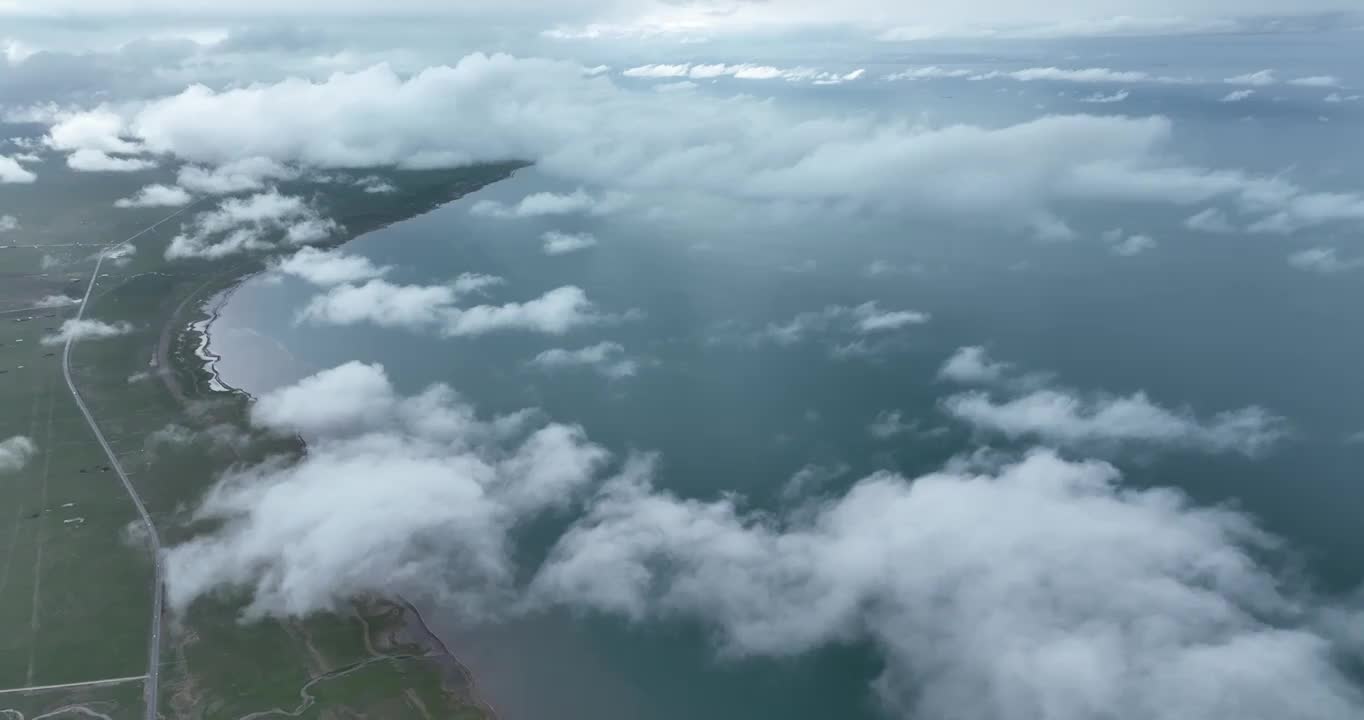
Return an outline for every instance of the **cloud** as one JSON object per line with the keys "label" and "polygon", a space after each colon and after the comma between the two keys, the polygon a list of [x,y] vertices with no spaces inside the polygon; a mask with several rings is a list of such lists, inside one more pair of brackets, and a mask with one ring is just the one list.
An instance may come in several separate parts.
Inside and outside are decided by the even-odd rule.
{"label": "cloud", "polygon": [[37,446],[30,438],[23,436],[12,436],[0,442],[0,473],[8,473],[17,472],[25,467],[29,461],[37,453]]}
{"label": "cloud", "polygon": [[743,64],[729,65],[721,63],[710,64],[698,63],[694,64],[654,64],[629,68],[621,72],[624,77],[658,79],[687,78],[694,80],[708,80],[723,77],[745,80],[785,80],[789,82],[805,81],[823,85],[843,83],[860,79],[865,73],[864,68],[845,73],[836,73],[804,67],[784,68],[765,65]]}
{"label": "cloud", "polygon": [[199,214],[173,239],[166,251],[166,258],[171,260],[191,258],[216,259],[243,252],[272,250],[282,246],[309,244],[327,239],[342,230],[335,222],[322,216],[301,197],[283,195],[274,189],[242,198],[229,198],[222,201],[216,209]]}
{"label": "cloud", "polygon": [[122,267],[128,264],[137,253],[137,246],[129,242],[124,242],[105,252],[104,257],[118,267]]}
{"label": "cloud", "polygon": [[298,320],[325,325],[351,325],[365,323],[388,328],[402,328],[412,330],[428,329],[438,325],[452,309],[459,296],[451,285],[398,285],[376,277],[362,284],[342,284],[314,297],[299,313]]}
{"label": "cloud", "polygon": [[1262,87],[1273,85],[1278,81],[1273,70],[1266,69],[1260,71],[1227,78],[1224,82],[1228,84]]}
{"label": "cloud", "polygon": [[1288,258],[1289,265],[1300,270],[1325,274],[1331,274],[1359,269],[1364,267],[1364,257],[1359,257],[1352,259],[1344,259],[1340,258],[1335,248],[1323,247],[1316,247],[1293,253]]}
{"label": "cloud", "polygon": [[269,180],[286,180],[296,178],[299,172],[265,157],[256,156],[231,160],[212,168],[189,164],[177,172],[177,184],[189,191],[213,195],[219,195],[264,190]]}
{"label": "cloud", "polygon": [[1011,439],[1030,438],[1061,447],[1095,447],[1129,443],[1158,447],[1188,448],[1213,452],[1234,452],[1252,456],[1262,453],[1284,436],[1283,420],[1258,407],[1220,413],[1206,421],[1195,417],[1189,410],[1171,410],[1155,404],[1141,391],[1125,397],[1103,394],[1081,395],[1065,390],[1041,389],[1018,397],[998,402],[985,392],[972,391],[952,396],[943,401],[943,408],[951,416],[977,429],[1001,434]]}
{"label": "cloud", "polygon": [[0,215],[0,232],[11,232],[19,228],[20,224],[16,216],[7,214],[5,215]]}
{"label": "cloud", "polygon": [[1045,81],[1081,83],[1137,83],[1146,82],[1171,84],[1192,82],[1188,79],[1160,76],[1154,76],[1142,71],[1122,71],[1099,67],[1078,69],[1051,67],[1036,67],[1008,72],[994,71],[972,76],[971,80],[986,80],[1000,78],[1008,78],[1023,82]]}
{"label": "cloud", "polygon": [[32,183],[37,179],[37,175],[23,167],[16,159],[0,154],[0,184],[25,184]]}
{"label": "cloud", "polygon": [[892,438],[899,435],[916,431],[918,427],[918,422],[904,422],[902,412],[897,411],[881,411],[867,427],[869,433],[873,438],[884,440]]}
{"label": "cloud", "polygon": [[546,370],[556,370],[578,368],[589,368],[612,380],[622,379],[635,376],[639,368],[638,361],[625,357],[625,348],[617,342],[603,342],[575,350],[556,348],[543,351],[530,361],[530,365]]}
{"label": "cloud", "polygon": [[992,360],[983,346],[964,346],[954,352],[939,370],[938,378],[962,384],[995,384],[1001,382],[1012,367],[1009,363],[997,362]]}
{"label": "cloud", "polygon": [[1148,202],[1166,202],[1178,205],[1189,205],[1206,202],[1221,197],[1230,197],[1242,214],[1259,216],[1247,229],[1253,232],[1289,234],[1313,226],[1364,219],[1364,196],[1350,192],[1310,192],[1280,177],[1254,177],[1238,171],[1191,168],[1137,169],[1099,163],[1075,169],[1067,181],[1067,189],[1077,198],[1122,200],[1133,201],[1143,198]]}
{"label": "cloud", "polygon": [[691,69],[691,64],[653,64],[634,67],[624,70],[621,74],[627,77],[648,78],[674,78],[687,77]]}
{"label": "cloud", "polygon": [[780,495],[785,502],[802,502],[821,491],[829,484],[850,472],[851,468],[845,464],[840,463],[832,466],[809,464],[804,466],[791,476],[783,487]]}
{"label": "cloud", "polygon": [[927,313],[906,310],[898,311],[883,310],[874,300],[854,307],[831,305],[819,311],[802,313],[783,324],[769,324],[758,336],[783,345],[792,345],[806,340],[812,335],[830,333],[861,335],[872,335],[900,330],[911,325],[924,324],[932,318]]}
{"label": "cloud", "polygon": [[[730,656],[788,657],[825,646],[865,640],[882,655],[875,691],[894,716],[1029,720],[1043,706],[1052,720],[1085,720],[1100,711],[1118,720],[1164,717],[1169,709],[1214,720],[1277,720],[1285,716],[1343,720],[1364,712],[1364,701],[1347,676],[1344,640],[1323,621],[1347,609],[1310,593],[1271,565],[1278,542],[1233,508],[1196,506],[1177,489],[1128,486],[1108,463],[1070,461],[1042,449],[982,471],[963,463],[913,479],[882,471],[861,479],[841,495],[810,497],[846,469],[802,468],[779,513],[744,509],[745,499],[729,492],[714,500],[685,498],[653,487],[658,463],[635,455],[608,477],[609,455],[575,426],[534,422],[531,412],[484,419],[443,384],[409,396],[398,394],[380,366],[349,363],[262,396],[250,414],[255,428],[305,437],[306,455],[228,470],[194,512],[201,534],[166,551],[168,606],[180,613],[202,596],[231,590],[250,593],[243,619],[298,617],[342,606],[357,595],[378,591],[432,599],[474,620],[555,607],[603,612],[640,622],[661,618],[693,620],[711,628],[720,650]],[[517,567],[519,530],[549,513],[565,516],[568,527],[539,566]]]}
{"label": "cloud", "polygon": [[[245,451],[253,441],[250,434],[229,423],[215,424],[199,430],[175,423],[171,423],[162,428],[147,435],[145,446],[149,453],[155,453],[164,448],[185,448],[198,444],[216,450],[225,450],[236,454]],[[131,383],[134,378],[128,378]]]}
{"label": "cloud", "polygon": [[179,207],[189,204],[193,199],[191,195],[182,188],[158,184],[144,186],[135,196],[118,200],[113,204],[119,208],[175,207]]}
{"label": "cloud", "polygon": [[157,167],[157,162],[148,159],[116,157],[100,150],[80,149],[67,156],[67,166],[74,170],[82,172],[134,172]]}
{"label": "cloud", "polygon": [[101,339],[123,335],[130,333],[135,329],[130,323],[120,322],[111,324],[96,320],[75,318],[64,321],[56,333],[45,336],[40,342],[45,345],[61,345],[70,342],[95,339]]}
{"label": "cloud", "polygon": [[1055,385],[1050,375],[1040,373],[1016,374],[1012,364],[991,361],[983,347],[960,347],[942,366],[938,377],[965,384],[989,384],[1003,387],[1008,397],[1001,400],[984,391],[968,391],[947,397],[940,405],[948,415],[981,431],[999,434],[1011,439],[1031,439],[1059,448],[1103,449],[1125,444],[1200,450],[1208,452],[1237,452],[1251,457],[1261,454],[1287,435],[1287,421],[1258,406],[1220,413],[1208,419],[1200,419],[1189,408],[1171,409],[1153,403],[1143,391],[1124,396],[1100,392],[1084,393]]}
{"label": "cloud", "polygon": [[476,273],[463,273],[451,284],[458,297],[473,294],[483,294],[488,289],[502,284],[506,281],[498,276]]}
{"label": "cloud", "polygon": [[868,334],[898,330],[913,325],[926,323],[930,318],[929,314],[916,311],[883,311],[872,302],[854,308],[854,314],[856,318],[856,329],[859,333]]}
{"label": "cloud", "polygon": [[694,618],[713,628],[723,652],[732,656],[791,656],[814,648],[865,638],[880,650],[884,666],[875,687],[893,717],[952,717],[970,720],[1082,720],[1098,713],[1122,720],[1164,717],[1173,706],[1191,717],[1268,720],[1304,711],[1308,717],[1341,720],[1359,713],[1364,704],[1333,655],[1341,646],[1256,557],[1273,543],[1248,518],[1230,510],[1194,507],[1178,491],[1124,487],[1115,468],[1099,462],[1070,462],[1041,450],[991,473],[938,472],[911,480],[884,472],[863,479],[845,494],[789,516],[743,511],[732,496],[706,503],[653,489],[648,468],[628,472],[606,488],[558,544],[531,589],[543,603],[592,608],[640,622],[655,618]]}
{"label": "cloud", "polygon": [[299,321],[327,325],[373,324],[382,327],[436,332],[447,337],[473,336],[502,331],[525,331],[559,335],[577,328],[609,321],[616,318],[598,313],[581,289],[573,286],[560,287],[524,303],[513,302],[500,305],[481,305],[462,308],[455,305],[462,296],[501,281],[489,276],[468,275],[449,285],[397,285],[381,279],[372,279],[362,285],[349,284],[339,285],[313,298],[298,315]]}
{"label": "cloud", "polygon": [[1151,16],[1133,15],[1128,12],[1150,11],[1149,7],[1132,6],[1117,14],[1098,13],[1089,17],[1077,12],[1077,17],[1047,20],[1037,16],[990,24],[979,23],[980,15],[963,14],[948,24],[914,24],[895,27],[881,33],[877,38],[889,42],[911,42],[940,39],[1038,39],[1045,40],[1082,37],[1117,37],[1174,36],[1194,34],[1235,32],[1246,28],[1244,23],[1225,18],[1192,18],[1187,15]]}
{"label": "cloud", "polygon": [[907,275],[922,272],[923,268],[916,264],[902,266],[894,264],[883,259],[875,259],[866,265],[862,270],[862,274],[868,277],[878,277],[898,275]]}
{"label": "cloud", "polygon": [[1082,102],[1096,104],[1109,104],[1122,102],[1130,97],[1130,92],[1123,90],[1107,95],[1100,93],[1095,93],[1080,100]]}
{"label": "cloud", "polygon": [[[1049,116],[1002,127],[915,124],[866,112],[822,116],[805,108],[758,98],[646,92],[619,86],[608,76],[586,76],[578,63],[472,54],[454,64],[403,74],[384,64],[319,80],[294,79],[215,91],[203,85],[123,110],[126,139],[153,153],[215,166],[244,157],[263,157],[281,165],[301,168],[448,167],[488,161],[531,160],[546,174],[584,187],[609,187],[626,193],[682,193],[817,209],[827,205],[858,206],[883,212],[941,216],[967,223],[1026,231],[1065,228],[1056,207],[1086,200],[1188,204],[1224,197],[1245,203],[1248,211],[1269,214],[1279,211],[1261,191],[1273,185],[1278,203],[1308,192],[1282,179],[1186,165],[1170,149],[1174,128],[1169,118],[1077,115]],[[1132,70],[1034,68],[1015,72],[1019,78],[1130,82]]]}
{"label": "cloud", "polygon": [[372,175],[360,178],[354,182],[368,194],[392,194],[398,192],[399,188],[381,177]]}
{"label": "cloud", "polygon": [[1364,96],[1358,95],[1353,95],[1345,96],[1337,92],[1332,92],[1326,96],[1323,100],[1328,103],[1340,103],[1350,101],[1355,101],[1359,100]]}
{"label": "cloud", "polygon": [[493,200],[480,200],[469,209],[472,214],[486,217],[509,218],[520,218],[556,215],[585,214],[596,216],[608,215],[617,211],[628,203],[628,196],[621,193],[605,193],[597,197],[580,188],[571,193],[563,194],[548,192],[534,193],[523,198],[514,205],[508,206]]}
{"label": "cloud", "polygon": [[597,243],[595,236],[589,233],[567,233],[555,230],[545,232],[542,236],[544,253],[548,255],[563,255],[595,247]]}
{"label": "cloud", "polygon": [[1126,235],[1120,228],[1103,232],[1102,240],[1109,245],[1112,252],[1118,256],[1129,257],[1137,255],[1157,247],[1157,242],[1149,236],[1141,234]]}
{"label": "cloud", "polygon": [[469,308],[452,310],[447,316],[443,334],[456,337],[481,335],[486,333],[517,330],[559,335],[564,334],[574,329],[607,321],[613,318],[599,314],[581,289],[574,286],[565,286],[547,292],[539,298],[523,303],[509,303],[502,305],[482,305]]}
{"label": "cloud", "polygon": [[1351,193],[1334,193],[1320,192],[1295,195],[1282,204],[1279,210],[1250,224],[1247,228],[1247,232],[1287,235],[1303,229],[1324,224],[1348,221],[1357,222],[1364,221],[1364,196]]}
{"label": "cloud", "polygon": [[[568,0],[549,6],[529,0],[340,0],[321,7],[313,0],[241,0],[228,6],[202,0],[23,0],[0,6],[0,15],[77,19],[81,17],[138,19],[169,16],[186,20],[290,19],[314,22],[336,19],[406,18],[429,22],[458,20],[484,28],[555,28],[548,36],[562,38],[654,37],[671,35],[707,37],[714,33],[830,27],[875,30],[912,23],[941,27],[974,27],[986,18],[996,33],[1029,32],[1023,37],[1055,37],[1059,32],[1108,35],[1179,34],[1243,28],[1227,18],[1269,16],[1263,23],[1270,28],[1297,26],[1283,18],[1358,10],[1352,0],[1302,0],[1286,6],[1282,0],[1146,0],[1059,0],[1042,7],[1009,0],[966,0],[948,5],[906,5],[886,0],[848,0],[836,6],[814,0],[773,0],[762,3],[717,1],[702,3],[647,0]],[[244,47],[306,44],[310,38],[263,34],[245,37]],[[219,32],[205,35],[214,42],[230,41]]]}
{"label": "cloud", "polygon": [[1342,83],[1338,77],[1327,75],[1320,76],[1312,76],[1296,78],[1288,81],[1290,85],[1305,87],[1324,88],[1340,87]]}
{"label": "cloud", "polygon": [[603,466],[609,454],[587,440],[580,427],[552,423],[533,428],[527,413],[483,420],[446,385],[433,385],[415,396],[398,395],[381,366],[349,363],[262,396],[252,409],[251,422],[258,428],[305,437],[309,452],[292,464],[272,463],[229,470],[203,500],[194,517],[219,523],[216,529],[166,551],[168,606],[180,612],[201,596],[227,588],[243,588],[253,593],[244,618],[303,615],[338,606],[359,593],[425,592],[468,613],[492,612],[514,577],[508,536],[519,524],[568,505]]}
{"label": "cloud", "polygon": [[1216,208],[1208,208],[1186,219],[1183,224],[1190,229],[1202,232],[1219,234],[1232,233],[1236,230],[1231,224],[1224,212]]}
{"label": "cloud", "polygon": [[1255,90],[1249,89],[1243,89],[1230,92],[1219,100],[1219,102],[1228,103],[1232,103],[1244,101],[1255,94]]}
{"label": "cloud", "polygon": [[391,267],[374,265],[367,257],[347,254],[338,250],[322,250],[312,247],[305,247],[288,257],[280,260],[270,266],[273,271],[297,277],[315,285],[324,286],[352,283],[378,278],[391,271]]}
{"label": "cloud", "polygon": [[975,74],[973,70],[962,68],[946,68],[934,65],[908,69],[897,73],[888,75],[884,78],[889,81],[904,80],[937,79],[962,78],[969,77]]}
{"label": "cloud", "polygon": [[137,155],[143,152],[143,148],[137,141],[127,138],[128,130],[124,118],[109,106],[101,106],[90,111],[78,112],[58,112],[55,121],[44,138],[44,144],[54,149],[67,152],[88,151],[104,154]]}
{"label": "cloud", "polygon": [[48,295],[39,300],[34,303],[34,307],[43,308],[55,308],[81,304],[83,300],[63,295]]}

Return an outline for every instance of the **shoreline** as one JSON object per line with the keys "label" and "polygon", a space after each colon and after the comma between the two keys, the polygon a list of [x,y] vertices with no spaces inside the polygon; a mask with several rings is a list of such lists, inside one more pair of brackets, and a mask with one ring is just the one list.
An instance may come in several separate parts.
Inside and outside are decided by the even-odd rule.
{"label": "shoreline", "polygon": [[399,595],[392,599],[405,610],[403,617],[410,629],[414,628],[419,629],[418,636],[434,644],[439,650],[439,657],[448,660],[468,691],[469,698],[489,720],[500,720],[500,715],[495,708],[480,691],[475,677],[467,665],[448,649],[446,642],[430,628],[421,612],[407,599]]}
{"label": "shoreline", "polygon": [[[207,393],[214,395],[223,394],[242,399],[247,405],[239,420],[248,424],[246,413],[255,397],[246,389],[235,387],[223,380],[216,365],[223,355],[213,350],[213,327],[225,306],[245,283],[269,270],[268,263],[252,260],[249,265],[236,267],[210,278],[184,298],[163,326],[162,339],[153,355],[154,365],[173,396],[184,405],[205,393],[197,381],[189,388],[180,387],[177,372],[187,372],[206,383]],[[468,667],[448,647],[445,641],[433,631],[415,605],[399,594],[385,598],[402,609],[403,623],[436,662],[442,678],[442,686],[447,692],[460,690],[487,720],[499,720],[500,715],[480,691],[476,678]],[[510,178],[525,165],[515,165],[500,177],[466,192],[454,193],[419,212],[363,229],[331,242],[318,243],[310,246],[328,250],[341,248],[354,241],[438,210],[487,186]],[[193,347],[192,358],[199,361],[187,367],[182,366],[191,359],[176,350]],[[210,295],[197,303],[194,298],[207,291]],[[298,437],[301,451],[306,453],[306,443]],[[449,687],[452,680],[459,682],[460,688]]]}
{"label": "shoreline", "polygon": [[202,370],[209,375],[209,391],[220,392],[239,394],[249,400],[256,399],[247,391],[224,382],[216,364],[222,359],[221,355],[214,352],[212,348],[212,325],[219,320],[221,311],[241,287],[261,273],[257,272],[242,277],[229,287],[215,293],[201,303],[200,309],[209,315],[206,318],[189,324],[183,332],[199,334],[199,342],[195,351],[196,356],[203,362]]}

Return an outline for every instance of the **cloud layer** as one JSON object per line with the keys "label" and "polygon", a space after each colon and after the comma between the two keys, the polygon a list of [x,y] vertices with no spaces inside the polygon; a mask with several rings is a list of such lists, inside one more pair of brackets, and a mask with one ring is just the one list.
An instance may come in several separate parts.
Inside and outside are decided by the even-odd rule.
{"label": "cloud layer", "polygon": [[[1263,232],[1290,231],[1319,224],[1364,221],[1364,198],[1358,195],[1314,193],[1280,178],[1184,165],[1169,150],[1174,127],[1166,117],[1050,116],[1003,127],[916,125],[868,114],[827,117],[751,98],[633,91],[571,63],[474,53],[455,64],[403,75],[384,65],[314,81],[295,79],[219,91],[196,85],[177,95],[121,109],[102,108],[66,116],[50,132],[50,144],[67,152],[140,152],[172,156],[204,167],[184,186],[248,188],[283,168],[430,167],[510,160],[534,160],[546,172],[584,186],[615,190],[531,196],[512,206],[480,202],[473,212],[500,218],[571,212],[605,212],[618,192],[689,192],[755,201],[815,204],[854,203],[891,212],[933,214],[1057,236],[1070,233],[1058,213],[1065,203],[1091,200],[1188,205],[1220,201],[1246,216],[1251,228]],[[1037,68],[1006,74],[1021,80],[1130,81],[1126,70]],[[262,167],[224,171],[245,158]]]}
{"label": "cloud layer", "polygon": [[[841,495],[810,496],[818,487],[796,488],[781,513],[745,511],[739,498],[687,499],[653,487],[657,464],[649,457],[630,457],[612,474],[610,456],[575,427],[535,421],[529,412],[482,420],[445,385],[403,397],[378,366],[350,363],[263,396],[251,414],[256,427],[305,437],[310,451],[301,459],[230,470],[204,500],[195,517],[221,523],[199,538],[167,550],[168,594],[177,612],[208,592],[247,591],[246,617],[295,616],[333,607],[359,592],[382,591],[433,596],[474,616],[527,612],[554,605],[593,610],[637,621],[680,617],[710,627],[722,651],[733,655],[782,657],[862,639],[879,649],[885,665],[873,689],[896,717],[959,717],[968,720],[1085,720],[1099,714],[1121,720],[1193,716],[1212,720],[1347,719],[1364,712],[1364,700],[1337,663],[1338,646],[1325,617],[1348,611],[1288,582],[1262,563],[1277,543],[1234,509],[1196,507],[1174,489],[1130,489],[1108,463],[1072,461],[1038,450],[988,472],[949,470],[911,479],[885,472],[863,478]],[[568,514],[567,527],[542,565],[520,571],[513,562],[520,527],[548,513]]]}

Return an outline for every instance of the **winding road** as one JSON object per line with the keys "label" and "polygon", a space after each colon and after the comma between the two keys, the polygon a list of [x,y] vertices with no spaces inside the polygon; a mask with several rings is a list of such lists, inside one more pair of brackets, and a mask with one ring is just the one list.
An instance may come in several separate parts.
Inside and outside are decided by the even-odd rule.
{"label": "winding road", "polygon": [[[164,577],[162,550],[159,534],[143,501],[76,387],[71,374],[70,355],[77,338],[71,337],[66,342],[62,358],[62,368],[66,383],[76,403],[134,504],[146,531],[154,562],[154,574],[152,590],[153,600],[149,645],[148,671],[144,688],[146,720],[158,720],[159,683]],[[98,279],[102,264],[109,253],[144,235],[188,210],[192,205],[181,209],[122,241],[108,245],[100,252],[83,298],[74,319],[81,320]]]}

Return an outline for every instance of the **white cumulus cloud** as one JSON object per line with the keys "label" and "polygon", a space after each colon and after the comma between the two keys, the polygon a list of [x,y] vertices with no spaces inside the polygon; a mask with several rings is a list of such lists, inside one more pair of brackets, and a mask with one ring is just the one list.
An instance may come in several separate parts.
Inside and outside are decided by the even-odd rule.
{"label": "white cumulus cloud", "polygon": [[552,230],[544,233],[542,237],[544,253],[548,255],[563,255],[588,249],[597,246],[596,237],[589,233],[568,233],[560,231]]}
{"label": "white cumulus cloud", "polygon": [[983,346],[964,346],[954,352],[939,370],[938,377],[942,379],[963,384],[993,384],[1001,382],[1012,367],[1009,363],[999,362],[992,360]]}
{"label": "white cumulus cloud", "polygon": [[214,167],[206,167],[198,165],[186,165],[177,172],[177,184],[190,191],[212,195],[232,194],[265,189],[267,181],[291,179],[298,176],[297,171],[265,157],[256,156],[234,159]]}
{"label": "white cumulus cloud", "polygon": [[272,189],[245,197],[223,199],[216,209],[197,214],[171,242],[166,251],[166,258],[171,260],[193,258],[216,259],[245,252],[270,250],[275,248],[308,244],[325,240],[342,230],[335,222],[321,216],[319,212],[301,197],[285,195]]}
{"label": "white cumulus cloud", "polygon": [[371,324],[384,327],[433,332],[449,337],[473,336],[496,332],[523,331],[560,335],[575,329],[616,319],[598,312],[581,289],[572,285],[557,288],[529,301],[459,307],[458,302],[463,296],[502,282],[499,278],[480,275],[467,275],[452,283],[443,285],[399,285],[377,278],[361,284],[340,284],[313,298],[298,315],[299,321],[325,325]]}
{"label": "white cumulus cloud", "polygon": [[639,367],[639,362],[626,356],[624,347],[618,343],[610,342],[603,342],[594,345],[573,350],[562,348],[555,348],[541,352],[530,361],[530,365],[546,370],[554,370],[578,368],[592,369],[610,379],[621,379],[631,377],[637,374]]}
{"label": "white cumulus cloud", "polygon": [[35,182],[37,178],[36,174],[26,169],[16,159],[0,154],[0,184],[26,184]]}
{"label": "white cumulus cloud", "polygon": [[390,267],[376,265],[366,257],[348,254],[338,250],[323,250],[312,247],[304,247],[292,255],[273,264],[272,269],[277,272],[298,277],[314,285],[325,286],[354,283],[381,277],[391,271]]}
{"label": "white cumulus cloud", "polygon": [[866,638],[882,655],[883,669],[874,687],[893,717],[950,717],[968,720],[1083,720],[1100,715],[1122,720],[1145,720],[1176,715],[1223,720],[1275,720],[1285,715],[1340,720],[1359,714],[1364,704],[1335,655],[1343,646],[1256,557],[1274,542],[1236,511],[1195,507],[1176,490],[1126,487],[1114,467],[1100,462],[1071,462],[1042,450],[992,472],[944,471],[910,479],[884,472],[865,478],[843,495],[790,515],[745,512],[733,496],[705,502],[653,489],[647,466],[610,483],[559,543],[531,587],[541,603],[594,608],[638,622],[659,618],[689,618],[711,626],[727,655],[788,657],[814,648]]}
{"label": "white cumulus cloud", "polygon": [[[641,622],[656,618],[688,619],[712,628],[721,650],[732,656],[788,657],[817,648],[865,639],[882,657],[874,690],[895,717],[949,716],[973,720],[1030,720],[1043,705],[1052,720],[1086,720],[1099,713],[1121,720],[1167,717],[1169,709],[1210,720],[1347,720],[1364,710],[1346,670],[1350,648],[1324,619],[1349,610],[1309,592],[1267,563],[1277,542],[1234,508],[1197,506],[1176,489],[1129,486],[1108,463],[1071,461],[1041,450],[983,471],[960,465],[912,479],[882,471],[861,479],[844,493],[803,504],[818,488],[802,482],[784,499],[791,511],[757,512],[731,492],[716,499],[687,498],[655,488],[656,462],[632,456],[612,478],[609,454],[574,426],[537,422],[529,412],[482,419],[449,387],[437,385],[411,396],[398,393],[380,366],[350,363],[264,395],[250,414],[259,429],[304,436],[310,451],[297,459],[231,469],[194,511],[202,534],[167,550],[168,605],[178,613],[204,595],[231,589],[251,594],[243,618],[296,617],[344,605],[357,594],[380,592],[429,597],[472,618],[508,615],[550,606],[603,612]],[[541,565],[517,568],[518,529],[549,512],[567,513],[569,526]],[[802,475],[836,478],[846,471],[815,469]]]}
{"label": "white cumulus cloud", "polygon": [[157,163],[153,160],[135,157],[117,157],[100,150],[88,149],[79,149],[67,156],[67,166],[74,170],[82,172],[135,172],[156,167]]}
{"label": "white cumulus cloud", "polygon": [[382,367],[351,362],[263,396],[252,409],[252,423],[261,428],[305,437],[309,453],[292,465],[271,464],[230,470],[204,498],[195,517],[222,523],[217,530],[169,549],[166,556],[169,606],[180,611],[204,594],[228,587],[246,588],[254,593],[244,617],[303,615],[336,606],[363,592],[428,592],[468,612],[491,611],[513,577],[508,534],[523,521],[567,505],[601,468],[608,453],[588,441],[580,427],[552,423],[533,428],[526,413],[483,420],[447,386],[435,385],[412,397],[397,394]]}
{"label": "white cumulus cloud", "polygon": [[45,345],[62,345],[69,341],[76,341],[108,338],[127,334],[133,331],[133,326],[126,322],[110,323],[89,319],[73,319],[65,320],[56,333],[45,336],[40,342]]}
{"label": "white cumulus cloud", "polygon": [[0,472],[7,473],[16,472],[24,468],[37,451],[37,446],[31,439],[25,436],[12,436],[0,442]]}
{"label": "white cumulus cloud", "polygon": [[114,203],[117,208],[178,207],[189,204],[193,198],[188,192],[181,188],[159,184],[144,186],[136,195],[118,200]]}
{"label": "white cumulus cloud", "polygon": [[596,216],[612,214],[628,203],[628,195],[610,192],[595,196],[581,187],[570,193],[541,192],[532,194],[509,206],[493,200],[482,200],[471,206],[470,211],[474,215],[502,218],[523,218],[556,215],[587,214]]}

